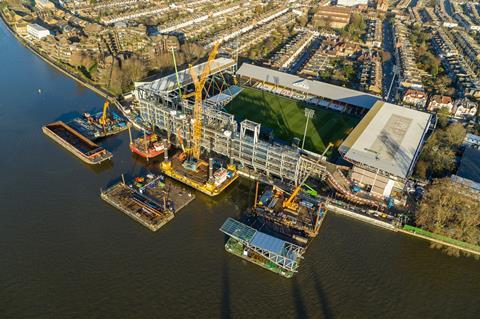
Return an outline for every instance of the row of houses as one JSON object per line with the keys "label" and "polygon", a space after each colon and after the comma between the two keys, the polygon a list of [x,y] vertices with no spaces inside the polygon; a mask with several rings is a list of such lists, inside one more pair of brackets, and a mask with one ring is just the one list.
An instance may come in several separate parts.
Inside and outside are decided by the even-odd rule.
{"label": "row of houses", "polygon": [[382,83],[383,77],[382,64],[382,60],[378,51],[375,51],[366,53],[362,56],[362,60],[360,78],[360,88],[362,91],[369,92],[380,95],[382,94]]}
{"label": "row of houses", "polygon": [[382,20],[379,20],[381,19],[374,17],[376,18],[369,18],[367,21],[367,27],[365,35],[365,43],[368,47],[377,48],[381,48],[383,39],[382,24]]}
{"label": "row of houses", "polygon": [[400,85],[402,89],[407,89],[412,88],[416,90],[423,90],[423,85],[421,76],[422,72],[417,66],[414,51],[412,45],[409,40],[409,31],[406,25],[401,20],[396,20],[394,26],[394,40],[396,45],[396,49],[395,53],[397,61],[399,61],[400,69]]}
{"label": "row of houses", "polygon": [[476,117],[478,110],[478,103],[466,98],[462,98],[455,100],[451,96],[434,95],[429,98],[426,92],[409,89],[404,93],[402,101],[406,105],[433,113],[437,112],[442,109],[447,109],[451,117],[462,120],[468,120],[473,119]]}
{"label": "row of houses", "polygon": [[[480,97],[480,85],[477,74],[471,66],[473,62],[469,59],[465,59],[464,47],[465,51],[470,51],[470,45],[466,45],[462,43],[463,36],[461,32],[457,32],[453,33],[445,28],[439,28],[432,39],[434,49],[441,59],[443,65],[451,78],[455,80],[457,88],[461,91],[460,93],[466,96],[471,96],[476,98]],[[474,60],[475,70],[478,70],[478,62]]]}

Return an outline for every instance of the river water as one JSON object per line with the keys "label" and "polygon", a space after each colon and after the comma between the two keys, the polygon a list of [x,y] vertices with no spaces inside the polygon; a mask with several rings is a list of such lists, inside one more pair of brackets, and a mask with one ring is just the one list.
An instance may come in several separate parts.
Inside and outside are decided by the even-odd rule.
{"label": "river water", "polygon": [[133,158],[128,149],[128,133],[106,139],[102,144],[114,153],[113,163],[101,169],[92,169],[54,143],[41,132],[41,125],[57,119],[67,119],[79,113],[102,107],[102,99],[52,68],[19,44],[0,22],[0,150],[0,318],[335,318],[479,318],[480,263],[470,258],[450,257],[430,248],[425,241],[398,234],[340,216],[328,215],[320,233],[307,252],[298,274],[290,281],[224,252],[224,235],[217,230],[227,217],[240,217],[252,198],[253,184],[243,179],[225,193],[214,199],[200,195],[173,220],[155,234],[102,201],[99,196],[100,189],[118,180],[121,172],[130,176],[145,169],[142,162]]}

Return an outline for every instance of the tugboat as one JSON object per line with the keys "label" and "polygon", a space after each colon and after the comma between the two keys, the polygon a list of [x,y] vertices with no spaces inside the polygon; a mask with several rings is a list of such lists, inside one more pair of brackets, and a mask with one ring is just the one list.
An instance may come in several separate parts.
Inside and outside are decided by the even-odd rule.
{"label": "tugboat", "polygon": [[130,143],[129,147],[132,152],[148,160],[157,157],[165,152],[165,146],[162,140],[155,133],[149,134],[144,133],[144,136],[137,138],[133,140],[130,137]]}

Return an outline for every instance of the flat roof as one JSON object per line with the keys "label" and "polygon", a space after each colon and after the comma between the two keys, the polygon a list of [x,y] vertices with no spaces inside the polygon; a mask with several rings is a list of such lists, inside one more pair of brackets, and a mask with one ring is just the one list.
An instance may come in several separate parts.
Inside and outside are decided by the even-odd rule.
{"label": "flat roof", "polygon": [[34,23],[27,25],[34,29],[38,31],[49,31],[49,30],[37,24]]}
{"label": "flat roof", "polygon": [[462,157],[460,166],[458,170],[456,175],[465,179],[471,180],[476,183],[480,183],[480,150],[470,147],[466,147],[466,148]]}
{"label": "flat roof", "polygon": [[334,85],[319,81],[305,79],[301,77],[271,69],[246,63],[243,63],[241,67],[238,69],[237,74],[243,77],[248,77],[260,81],[277,85],[294,90],[306,93],[310,95],[329,99],[368,109],[372,108],[375,103],[381,99],[381,97],[363,92]]}
{"label": "flat roof", "polygon": [[[140,88],[156,92],[169,92],[178,89],[176,74],[174,73],[171,74],[156,80],[149,82],[144,82],[136,83],[136,88]],[[231,66],[235,65],[235,61],[232,59],[220,57],[212,61],[211,68],[211,75],[224,70]],[[188,68],[177,72],[180,84],[182,87],[191,83],[192,83],[192,79]],[[193,66],[198,76],[202,73],[205,67],[206,62]]]}
{"label": "flat roof", "polygon": [[236,239],[244,242],[249,245],[289,259],[294,261],[300,257],[300,254],[288,247],[295,247],[301,252],[303,252],[303,248],[288,242],[258,231],[253,228],[242,223],[232,218],[228,218],[221,227],[220,230],[227,235]]}
{"label": "flat roof", "polygon": [[365,116],[344,141],[340,147],[339,151],[345,159],[355,163],[359,163],[391,174],[398,177],[405,178],[410,175],[414,162],[423,142],[424,136],[428,128],[431,118],[430,114],[385,102],[379,101],[375,105]]}

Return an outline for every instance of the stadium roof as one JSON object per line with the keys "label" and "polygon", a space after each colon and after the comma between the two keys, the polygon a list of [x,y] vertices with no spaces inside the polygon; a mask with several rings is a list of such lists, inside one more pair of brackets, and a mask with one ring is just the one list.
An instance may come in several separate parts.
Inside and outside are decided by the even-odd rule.
{"label": "stadium roof", "polygon": [[385,102],[379,101],[375,105],[365,116],[349,135],[339,148],[339,152],[343,155],[345,159],[355,163],[359,163],[391,174],[400,177],[405,178],[410,175],[415,160],[419,152],[431,118],[430,114],[403,107]]}
{"label": "stadium roof", "polygon": [[[176,75],[177,74],[173,73],[171,74],[156,80],[149,82],[140,82],[135,84],[136,88],[140,87],[140,88],[156,92],[168,92],[178,89]],[[235,61],[232,59],[220,57],[212,61],[211,70],[210,74],[214,74],[224,70],[231,66],[235,65]],[[192,80],[189,69],[185,69],[178,72],[178,76],[180,84],[182,87],[192,83]],[[198,76],[203,72],[206,62],[193,66]]]}
{"label": "stadium roof", "polygon": [[305,79],[298,76],[250,64],[243,63],[241,67],[238,69],[237,74],[243,77],[247,77],[288,88],[294,90],[307,93],[310,95],[325,98],[332,100],[337,101],[364,108],[369,109],[381,98],[374,95],[358,91],[318,81]]}

